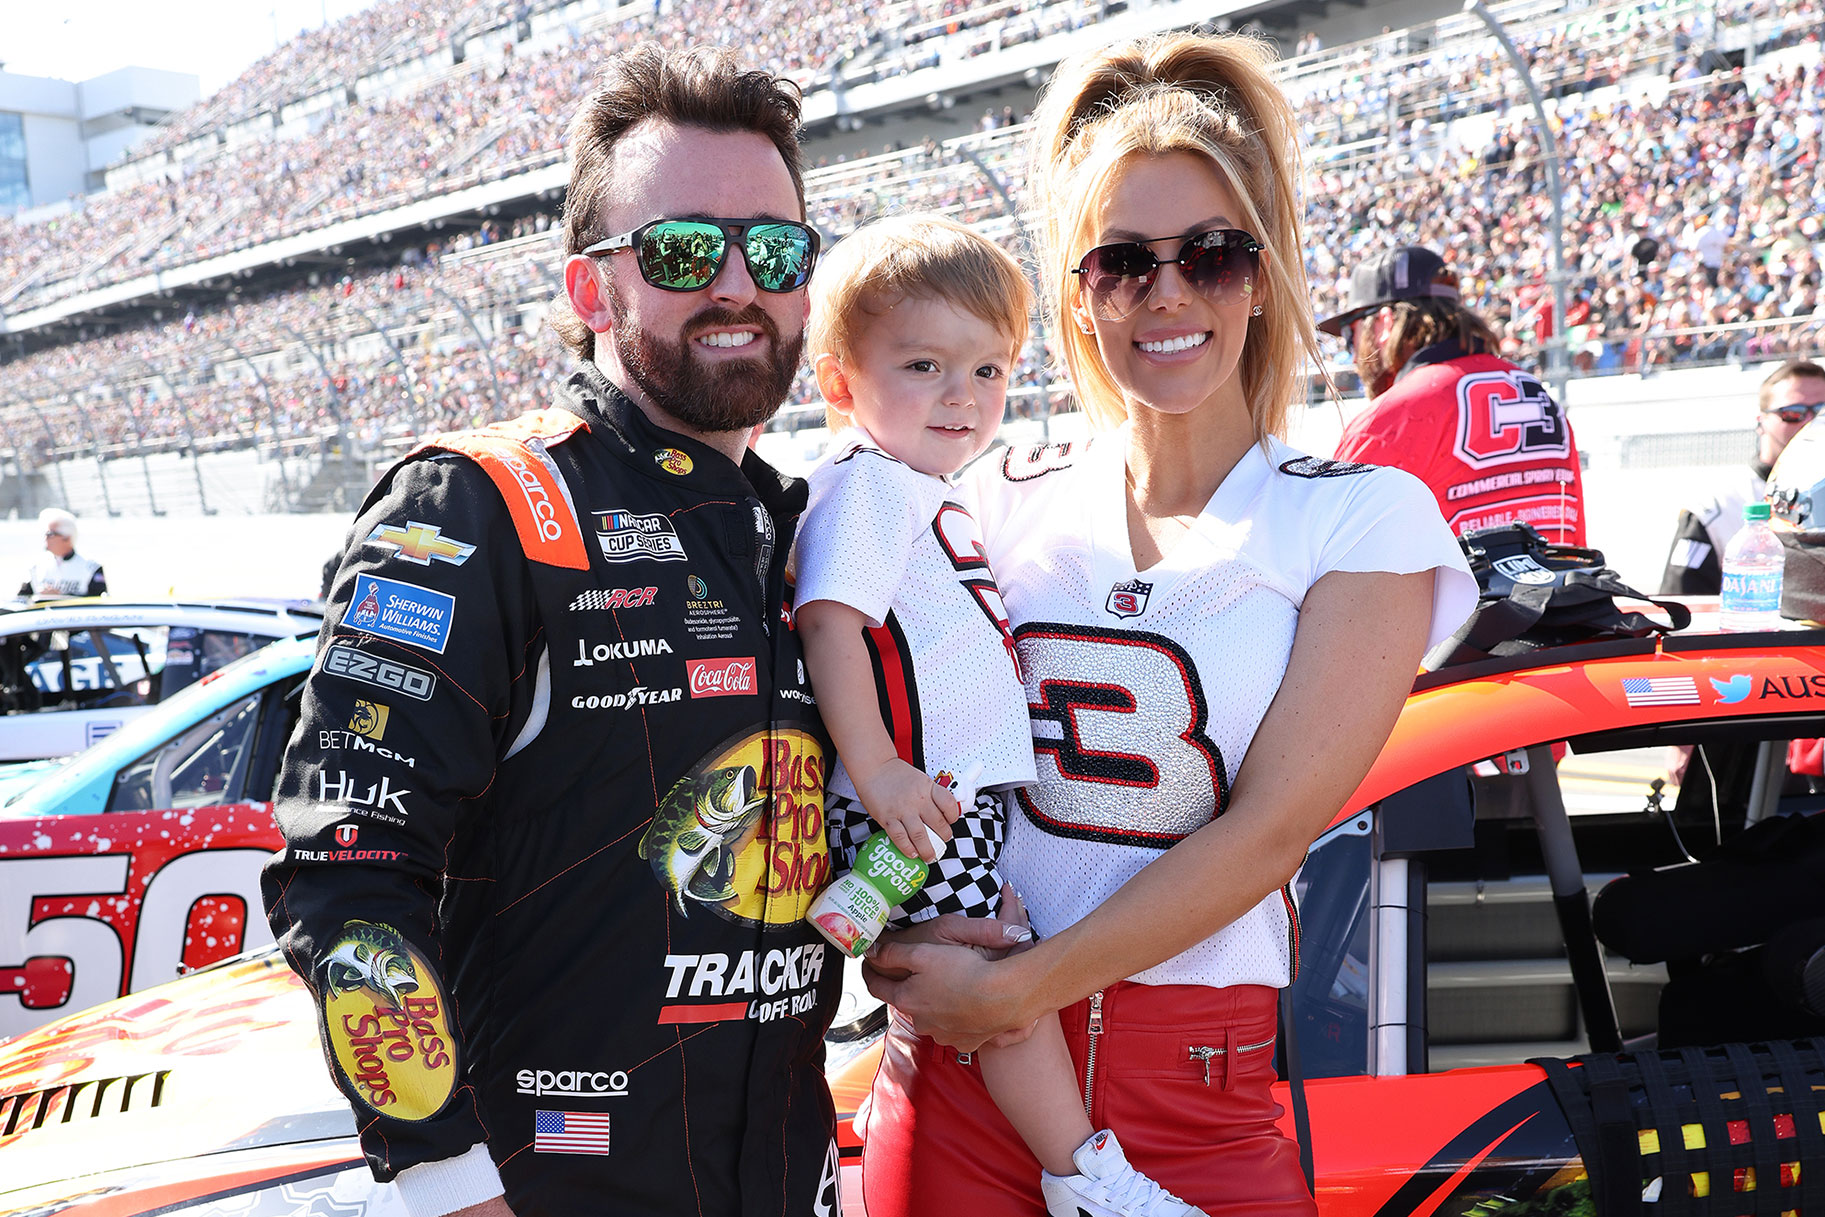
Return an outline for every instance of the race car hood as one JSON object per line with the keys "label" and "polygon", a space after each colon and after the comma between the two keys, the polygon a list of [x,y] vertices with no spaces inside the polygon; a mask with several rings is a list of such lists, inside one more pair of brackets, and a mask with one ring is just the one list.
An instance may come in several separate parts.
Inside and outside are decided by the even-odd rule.
{"label": "race car hood", "polygon": [[0,1043],[0,1214],[34,1208],[56,1199],[119,1190],[121,1173],[142,1177],[159,1164],[186,1163],[175,1175],[196,1182],[200,1175],[248,1169],[237,1151],[260,1150],[260,1160],[360,1162],[351,1109],[331,1084],[314,1031],[315,1015],[307,991],[273,948],[75,1014]]}

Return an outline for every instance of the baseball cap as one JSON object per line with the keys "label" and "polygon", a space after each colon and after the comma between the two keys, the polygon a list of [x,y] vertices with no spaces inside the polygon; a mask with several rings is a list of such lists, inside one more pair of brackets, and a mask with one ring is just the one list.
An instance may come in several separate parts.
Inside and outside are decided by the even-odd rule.
{"label": "baseball cap", "polygon": [[1459,299],[1458,280],[1439,254],[1425,247],[1407,245],[1374,253],[1354,270],[1344,311],[1317,324],[1319,331],[1339,336],[1345,326],[1381,306],[1399,300],[1425,298]]}

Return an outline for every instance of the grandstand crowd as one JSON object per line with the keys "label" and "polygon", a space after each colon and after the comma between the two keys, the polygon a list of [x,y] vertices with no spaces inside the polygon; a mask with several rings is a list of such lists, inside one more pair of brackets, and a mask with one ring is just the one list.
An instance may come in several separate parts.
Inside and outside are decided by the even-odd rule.
{"label": "grandstand crowd", "polygon": [[[1467,300],[1494,323],[1513,359],[1537,363],[1546,344],[1565,339],[1581,372],[1632,371],[1671,362],[1775,357],[1825,344],[1820,255],[1825,249],[1825,69],[1820,46],[1825,0],[1634,0],[1573,11],[1536,3],[1514,31],[1536,79],[1555,102],[1570,304],[1562,318],[1553,309],[1545,152],[1497,45],[1468,17],[1332,49],[1307,36],[1281,70],[1308,139],[1308,270],[1318,316],[1336,311],[1352,268],[1370,249],[1411,240],[1442,249],[1462,277]],[[1102,6],[1077,0],[910,0],[878,7],[837,0],[746,0],[737,20],[726,2],[679,0],[626,17],[575,19],[549,36],[411,74],[469,35],[568,9],[506,0],[391,0],[299,38],[169,125],[140,156],[161,171],[47,219],[0,219],[0,310],[13,314],[101,286],[558,162],[566,121],[601,50],[646,37],[682,43],[739,37],[756,59],[814,89],[997,50],[1096,20]],[[397,264],[288,291],[230,296],[129,331],[56,346],[0,364],[0,441],[42,460],[61,450],[346,434],[371,447],[540,405],[563,360],[537,322],[557,290],[560,255],[550,202],[538,215],[457,237],[403,245]],[[808,175],[811,220],[831,240],[878,214],[928,208],[962,218],[1021,252],[1022,126],[1012,108],[989,108],[976,134],[821,166]],[[397,89],[317,110],[305,132],[217,142],[213,134],[386,69],[400,74]],[[1051,404],[1045,335],[1037,334],[1021,365],[1019,409]],[[1731,31],[1755,63],[1746,73],[1717,52],[1720,31]]]}

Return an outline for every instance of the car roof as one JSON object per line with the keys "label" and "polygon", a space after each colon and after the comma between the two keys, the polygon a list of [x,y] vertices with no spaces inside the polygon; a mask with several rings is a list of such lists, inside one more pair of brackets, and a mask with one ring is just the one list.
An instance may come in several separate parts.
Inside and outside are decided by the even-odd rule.
{"label": "car roof", "polygon": [[88,627],[191,626],[278,637],[314,632],[321,627],[323,608],[321,602],[302,600],[281,601],[239,600],[209,601],[156,600],[122,600],[100,597],[28,604],[0,612],[0,635]]}
{"label": "car roof", "polygon": [[7,800],[0,814],[7,818],[96,813],[104,810],[113,779],[120,769],[205,717],[277,681],[307,672],[315,652],[315,636],[280,639],[233,662],[180,691],[58,767]]}
{"label": "car roof", "polygon": [[1825,714],[1825,628],[1796,623],[1785,629],[1738,633],[1698,627],[1659,638],[1628,639],[1546,648],[1523,655],[1446,668],[1420,676],[1390,737],[1370,771],[1332,823],[1338,823],[1388,795],[1441,772],[1521,748],[1563,741],[1610,747],[1654,742],[1658,726],[1724,720],[1752,730],[1759,722]]}

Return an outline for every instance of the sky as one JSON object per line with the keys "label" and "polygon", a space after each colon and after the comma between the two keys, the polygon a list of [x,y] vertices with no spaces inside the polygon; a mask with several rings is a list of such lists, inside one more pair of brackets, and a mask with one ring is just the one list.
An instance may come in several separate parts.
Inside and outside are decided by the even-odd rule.
{"label": "sky", "polygon": [[0,60],[10,72],[75,81],[85,80],[125,66],[160,68],[199,76],[203,97],[238,76],[245,67],[294,35],[371,6],[374,0],[0,0]]}

